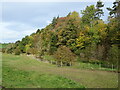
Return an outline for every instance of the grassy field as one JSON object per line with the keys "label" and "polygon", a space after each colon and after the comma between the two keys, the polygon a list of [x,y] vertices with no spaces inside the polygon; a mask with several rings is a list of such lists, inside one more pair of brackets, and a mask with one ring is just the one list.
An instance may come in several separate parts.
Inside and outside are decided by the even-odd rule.
{"label": "grassy field", "polygon": [[2,55],[3,61],[3,74],[2,72],[3,78],[2,76],[3,81],[2,85],[6,87],[32,87],[52,88],[50,87],[55,88],[79,88],[83,87],[90,88],[116,88],[118,85],[118,74],[113,72],[104,71],[92,70],[82,68],[66,67],[58,67],[55,65],[54,65],[47,63],[42,62],[34,59],[30,56],[29,57],[24,55],[19,56],[4,54]]}
{"label": "grassy field", "polygon": [[74,81],[71,80],[60,76],[54,75],[50,75],[36,72],[32,71],[31,73],[29,70],[29,72],[21,70],[19,70],[12,68],[8,67],[4,67],[3,70],[4,70],[3,73],[3,86],[7,87],[8,88],[29,88],[27,87],[32,88],[85,88],[79,84],[74,82]]}
{"label": "grassy field", "polygon": [[[35,60],[31,59],[27,58],[29,57],[24,56],[20,57],[22,56],[7,55],[3,54],[3,68],[2,68],[3,70],[2,77],[3,75],[2,80],[2,85],[7,88],[84,88],[84,86],[83,86],[78,83],[77,83],[74,81],[61,76],[55,75],[49,73],[41,72],[42,71],[38,72],[37,72],[33,70],[29,70],[32,68],[29,68],[31,64],[31,67],[34,67],[36,64],[38,69],[38,64],[40,65],[44,65],[46,64],[36,62]],[[29,69],[25,69],[27,68],[27,64]],[[23,67],[21,66],[22,64],[23,66]],[[26,64],[26,68],[25,66]],[[42,67],[41,69],[43,69]],[[21,62],[22,61],[24,62]]]}
{"label": "grassy field", "polygon": [[4,48],[9,44],[1,44],[0,42],[0,48]]}

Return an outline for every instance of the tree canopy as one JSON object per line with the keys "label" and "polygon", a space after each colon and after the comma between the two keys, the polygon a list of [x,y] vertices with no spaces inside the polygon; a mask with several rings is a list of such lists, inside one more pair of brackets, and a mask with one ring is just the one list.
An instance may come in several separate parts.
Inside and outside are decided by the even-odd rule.
{"label": "tree canopy", "polygon": [[118,50],[120,39],[120,13],[120,2],[114,2],[112,8],[107,8],[109,12],[109,16],[107,17],[111,16],[111,18],[109,18],[108,23],[105,23],[101,18],[101,17],[104,13],[102,9],[103,6],[104,8],[104,4],[100,1],[96,2],[96,6],[94,5],[87,6],[85,9],[81,11],[82,16],[80,17],[79,13],[75,11],[71,12],[65,17],[54,17],[51,23],[44,28],[43,29],[39,29],[34,33],[29,36],[25,36],[21,41],[17,41],[13,44],[8,45],[7,49],[6,47],[6,52],[9,53],[14,53],[18,54],[20,53],[33,54],[39,57],[41,57],[45,55],[51,55],[55,56],[56,60],[61,61],[63,64],[72,62],[75,60],[75,56],[89,60],[93,60],[106,61],[110,63],[114,63],[116,66],[118,62],[117,60],[118,58]]}

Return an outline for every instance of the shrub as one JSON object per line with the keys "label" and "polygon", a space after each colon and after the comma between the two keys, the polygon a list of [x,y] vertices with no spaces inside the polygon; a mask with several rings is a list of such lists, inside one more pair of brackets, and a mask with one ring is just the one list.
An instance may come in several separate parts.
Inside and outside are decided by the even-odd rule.
{"label": "shrub", "polygon": [[60,46],[54,54],[54,56],[56,60],[58,65],[61,66],[66,65],[67,66],[71,66],[75,60],[76,58],[75,54],[67,47],[65,46]]}
{"label": "shrub", "polygon": [[5,53],[5,48],[1,48],[0,51],[0,52]]}
{"label": "shrub", "polygon": [[15,55],[20,55],[20,51],[17,47],[17,49],[15,49],[14,53],[15,51]]}

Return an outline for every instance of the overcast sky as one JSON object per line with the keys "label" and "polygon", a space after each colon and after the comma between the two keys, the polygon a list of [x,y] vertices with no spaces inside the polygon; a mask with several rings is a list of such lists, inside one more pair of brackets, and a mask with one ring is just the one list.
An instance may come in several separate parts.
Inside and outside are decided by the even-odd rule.
{"label": "overcast sky", "polygon": [[[39,29],[43,28],[50,23],[53,17],[56,16],[57,18],[58,14],[61,18],[62,17],[66,16],[69,12],[76,11],[80,13],[81,9],[82,10],[86,8],[84,7],[94,4],[95,6],[96,2],[35,2],[36,0],[33,2],[14,2],[14,0],[8,0],[10,1],[4,0],[2,1],[4,2],[0,3],[0,11],[3,13],[0,13],[0,22],[2,19],[2,23],[0,23],[0,27],[1,33],[0,38],[0,42],[15,42],[17,40],[21,40],[24,36],[29,35],[34,32],[39,28]],[[104,2],[105,5],[104,10],[105,12],[104,17],[101,17],[105,20],[107,20],[108,12],[105,8],[108,7],[112,7],[112,4],[114,0],[107,0],[110,2]],[[29,0],[32,1],[34,1],[33,0]],[[89,0],[85,0],[87,1]],[[13,2],[10,2],[11,1]]]}

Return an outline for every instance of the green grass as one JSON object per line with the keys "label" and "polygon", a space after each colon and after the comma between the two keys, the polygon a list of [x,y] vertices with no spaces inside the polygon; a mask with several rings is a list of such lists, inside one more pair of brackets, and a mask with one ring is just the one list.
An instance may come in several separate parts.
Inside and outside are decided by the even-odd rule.
{"label": "green grass", "polygon": [[66,78],[54,75],[43,74],[35,72],[32,72],[28,71],[30,72],[25,71],[12,68],[8,67],[3,67],[3,81],[2,85],[7,88],[29,88],[27,87],[32,88],[85,88],[79,84],[78,84],[71,80]]}
{"label": "green grass", "polygon": [[85,63],[81,62],[77,62],[74,66],[71,67],[76,68],[81,69],[79,68],[87,69],[96,70],[109,71],[117,71],[117,69],[106,68],[102,67],[101,66],[97,64]]}
{"label": "green grass", "polygon": [[0,48],[4,48],[9,44],[1,44],[0,42]]}
{"label": "green grass", "polygon": [[51,54],[51,56],[49,55],[45,55],[44,54],[43,59],[50,61],[55,61],[55,60]]}
{"label": "green grass", "polygon": [[[47,74],[43,72],[38,72],[30,70],[32,71],[27,71],[23,69],[22,70],[18,69],[18,68],[15,62],[13,61],[19,61],[19,60],[24,59],[28,60],[30,59],[24,56],[23,57],[23,58],[20,56],[9,55],[4,55],[6,56],[8,57],[4,57],[4,56],[3,54],[3,74],[2,72],[3,78],[2,76],[3,80],[2,85],[7,88],[29,88],[27,87],[32,88],[84,88],[84,86],[83,86],[78,83],[74,82],[74,81],[61,76],[51,74]],[[23,62],[25,61],[22,62],[28,64],[32,64],[31,60],[27,62]],[[8,65],[12,63],[16,65],[13,66],[13,67],[10,65]],[[33,65],[38,64],[33,61]],[[23,63],[21,62],[19,62],[21,63],[17,65],[19,66],[20,65]],[[15,68],[16,66],[17,68]]]}
{"label": "green grass", "polygon": [[[24,55],[18,56],[13,55],[9,54],[3,54],[3,71],[9,74],[9,77],[15,78],[13,77],[14,75],[15,74],[16,78],[14,80],[18,77],[19,78],[20,76],[22,81],[22,74],[23,76],[27,75],[29,76],[26,76],[26,79],[23,79],[25,83],[22,82],[20,86],[20,82],[18,80],[15,84],[14,81],[10,81],[7,75],[3,77],[3,85],[7,86],[5,87],[10,87],[9,85],[13,84],[12,83],[12,82],[14,83],[17,88],[18,87],[40,87],[38,86],[43,87],[45,86],[44,85],[40,85],[43,79],[45,82],[42,84],[49,83],[47,84],[49,85],[44,87],[53,87],[54,89],[55,85],[57,87],[64,87],[65,84],[65,87],[78,87],[78,84],[80,87],[84,86],[87,88],[116,88],[118,85],[118,74],[113,72],[95,70],[92,69],[78,68],[74,67],[76,66],[68,67],[58,67],[55,65],[51,65],[53,64],[46,63],[36,60],[31,56],[28,56],[30,57]],[[30,77],[33,79],[31,80],[30,81],[32,83],[29,83],[29,80],[27,77]],[[16,73],[12,74],[10,74],[11,73],[6,71],[8,71],[14,72]],[[56,81],[57,84],[51,85],[51,83],[53,83]],[[71,84],[70,85],[69,80],[73,83],[75,83],[76,84]],[[20,74],[16,74],[20,72],[23,72]],[[18,82],[18,86],[17,86],[16,85],[17,83]],[[9,81],[11,82],[9,84],[8,80]],[[25,74],[23,73],[27,73],[27,74],[24,75]],[[40,79],[40,83],[39,81]]]}

